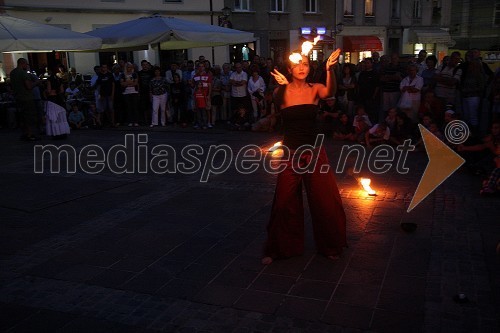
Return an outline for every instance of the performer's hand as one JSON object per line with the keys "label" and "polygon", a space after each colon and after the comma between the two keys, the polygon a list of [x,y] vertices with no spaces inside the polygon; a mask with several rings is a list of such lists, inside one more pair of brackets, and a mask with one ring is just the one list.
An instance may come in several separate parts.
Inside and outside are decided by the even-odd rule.
{"label": "performer's hand", "polygon": [[338,60],[341,50],[342,49],[338,48],[331,54],[327,60],[326,67],[327,70],[330,70],[331,68],[331,66],[335,65],[338,61]]}
{"label": "performer's hand", "polygon": [[279,85],[284,85],[289,84],[289,83],[286,77],[276,69],[274,69],[274,71],[269,73],[275,78],[275,79]]}

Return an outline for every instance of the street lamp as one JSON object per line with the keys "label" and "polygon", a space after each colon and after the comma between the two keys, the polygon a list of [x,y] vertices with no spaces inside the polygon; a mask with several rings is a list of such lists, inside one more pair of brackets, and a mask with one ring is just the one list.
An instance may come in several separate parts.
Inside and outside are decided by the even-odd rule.
{"label": "street lamp", "polygon": [[221,9],[222,13],[222,15],[219,15],[218,18],[218,25],[222,27],[231,28],[232,28],[232,24],[230,20],[229,19],[230,14],[231,16],[232,11],[230,7],[225,6],[225,7]]}

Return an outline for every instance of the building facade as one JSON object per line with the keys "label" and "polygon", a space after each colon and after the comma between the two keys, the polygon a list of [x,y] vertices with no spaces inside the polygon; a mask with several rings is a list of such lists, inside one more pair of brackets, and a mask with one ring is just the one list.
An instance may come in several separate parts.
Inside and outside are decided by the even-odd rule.
{"label": "building facade", "polygon": [[[218,64],[250,59],[256,54],[272,58],[277,62],[284,60],[290,51],[298,48],[302,42],[320,34],[322,38],[313,51],[313,57],[328,56],[337,46],[343,50],[342,60],[355,63],[377,51],[381,54],[388,54],[394,51],[401,54],[415,55],[423,48],[440,59],[452,49],[466,50],[471,47],[494,51],[500,49],[500,0],[472,0],[236,0],[88,0],[84,2],[61,0],[0,0],[0,9],[9,15],[65,28],[80,32],[86,32],[101,27],[155,14],[174,16],[208,24],[217,24],[255,33],[256,40],[244,44],[221,47],[171,51],[160,51],[154,48],[148,50],[123,53],[110,52],[58,53],[39,55],[29,55],[37,66],[54,62],[62,62],[69,66],[74,66],[82,73],[91,72],[93,66],[102,62],[116,61],[119,56],[135,62],[145,59],[155,64],[165,64],[183,59],[197,59],[200,54]],[[28,55],[20,53],[10,54],[3,53],[3,59],[5,71],[10,70],[18,57]],[[500,53],[490,53],[487,58],[500,57]]]}
{"label": "building facade", "polygon": [[[0,10],[5,14],[23,19],[44,23],[84,33],[101,27],[156,14],[164,16],[173,16],[193,21],[218,25],[218,19],[222,14],[221,10],[224,6],[224,0],[173,1],[169,0],[90,0],[83,1],[51,0],[40,1],[34,0],[0,0]],[[229,61],[229,47],[215,47],[212,54],[212,48],[199,48],[187,50],[169,51],[159,51],[154,46],[148,50],[128,52],[58,52],[38,54],[14,53],[2,53],[4,67],[7,73],[11,70],[19,57],[29,58],[31,65],[42,70],[44,65],[49,67],[56,63],[62,63],[68,67],[76,67],[80,73],[91,73],[94,66],[102,62],[115,62],[119,56],[131,61],[139,62],[144,59],[154,64],[164,64],[176,58],[197,59],[199,55],[204,55],[209,61],[214,59],[218,64]]]}

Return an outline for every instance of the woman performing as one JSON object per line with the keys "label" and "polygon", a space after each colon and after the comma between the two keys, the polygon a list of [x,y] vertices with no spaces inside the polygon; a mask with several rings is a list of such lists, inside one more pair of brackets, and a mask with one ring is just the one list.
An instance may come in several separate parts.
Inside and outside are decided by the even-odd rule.
{"label": "woman performing", "polygon": [[308,57],[297,53],[291,54],[288,69],[293,81],[289,82],[285,76],[275,70],[272,74],[280,85],[274,92],[275,102],[279,107],[283,118],[284,132],[283,144],[290,150],[290,156],[299,156],[298,165],[308,163],[315,157],[317,162],[313,172],[297,172],[292,158],[287,162],[286,167],[278,176],[270,220],[267,228],[268,238],[265,247],[262,264],[268,265],[275,259],[287,258],[302,255],[304,248],[304,213],[302,195],[302,182],[305,186],[311,214],[315,243],[319,253],[331,259],[337,259],[342,252],[342,248],[347,246],[346,237],[346,219],[341,199],[332,170],[321,167],[330,164],[323,146],[315,147],[314,155],[307,151],[302,154],[296,153],[302,145],[314,145],[316,140],[315,122],[318,110],[319,99],[324,99],[335,95],[336,83],[333,67],[337,62],[340,52],[340,48],[331,54],[326,63],[327,73],[326,86],[319,83],[307,83],[306,79],[309,73],[309,62]]}

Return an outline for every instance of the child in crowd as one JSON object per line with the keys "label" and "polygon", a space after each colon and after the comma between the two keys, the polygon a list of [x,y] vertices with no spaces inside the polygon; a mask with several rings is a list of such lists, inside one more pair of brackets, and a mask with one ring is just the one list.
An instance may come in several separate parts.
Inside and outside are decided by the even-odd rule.
{"label": "child in crowd", "polygon": [[397,108],[391,108],[387,111],[387,115],[385,119],[385,122],[391,131],[393,131],[397,125]]}
{"label": "child in crowd", "polygon": [[250,116],[244,105],[239,105],[239,106],[235,113],[231,119],[230,124],[230,129],[233,130],[249,130],[251,126],[250,125]]}
{"label": "child in crowd", "polygon": [[354,141],[355,139],[354,133],[354,129],[352,125],[349,121],[349,117],[348,117],[347,113],[341,113],[339,117],[339,121],[336,125],[333,131],[333,139],[336,140],[341,140]]}
{"label": "child in crowd", "polygon": [[195,130],[200,128],[207,129],[207,109],[212,106],[209,106],[210,101],[208,100],[207,89],[203,85],[203,80],[197,81],[193,95],[195,100],[195,117],[196,121],[194,126]]}
{"label": "child in crowd", "polygon": [[65,89],[66,105],[66,109],[71,112],[74,102],[75,102],[81,98],[81,93],[79,89],[78,90],[77,85],[75,81],[73,81],[69,83],[69,87]]}
{"label": "child in crowd", "polygon": [[444,136],[440,130],[438,125],[437,124],[437,123],[431,121],[428,126],[429,126],[428,129],[431,133],[439,139],[444,142],[445,141],[445,137]]}
{"label": "child in crowd", "polygon": [[68,122],[71,128],[75,130],[82,128],[83,124],[84,124],[85,118],[82,112],[78,109],[78,104],[74,103],[70,106],[72,110],[68,116]]}
{"label": "child in crowd", "polygon": [[405,140],[412,139],[412,134],[413,130],[411,121],[408,117],[406,113],[399,111],[396,116],[397,123],[395,129],[391,133],[389,140],[391,144],[395,145],[399,145],[403,144]]}
{"label": "child in crowd", "polygon": [[353,125],[355,133],[355,140],[359,142],[359,143],[363,143],[365,139],[365,134],[372,126],[372,124],[366,112],[364,107],[360,105],[359,104],[356,108],[356,115],[354,118]]}
{"label": "child in crowd", "polygon": [[102,126],[99,115],[97,111],[96,104],[92,102],[92,103],[89,104],[89,108],[88,109],[87,114],[88,122],[87,120],[88,125],[92,127],[101,128]]}
{"label": "child in crowd", "polygon": [[387,143],[390,137],[390,130],[386,123],[382,122],[383,123],[376,124],[367,131],[366,130],[365,137],[365,142],[367,147],[370,148],[376,145]]}

